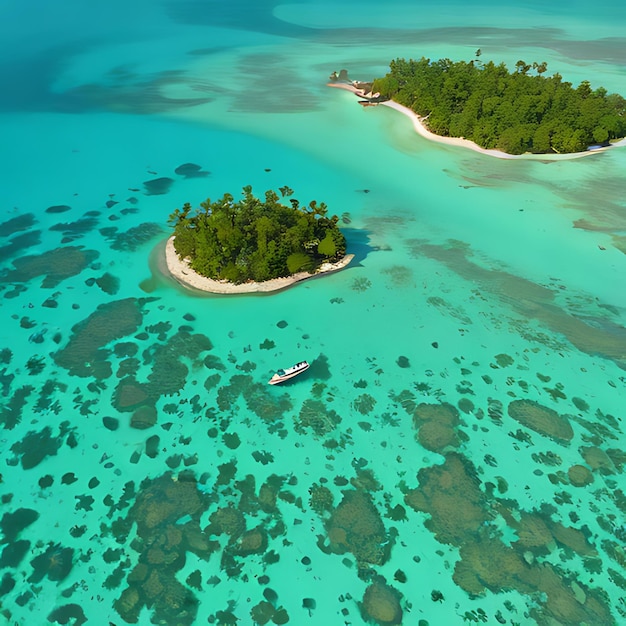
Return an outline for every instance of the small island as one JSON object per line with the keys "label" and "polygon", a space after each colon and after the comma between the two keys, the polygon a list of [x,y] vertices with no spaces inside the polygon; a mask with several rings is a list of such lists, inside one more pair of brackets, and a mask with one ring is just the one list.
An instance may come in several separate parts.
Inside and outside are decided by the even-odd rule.
{"label": "small island", "polygon": [[[170,215],[170,223],[175,229],[166,246],[166,262],[170,274],[184,285],[215,293],[244,293],[277,291],[306,279],[339,270],[348,265],[354,255],[346,254],[346,240],[338,225],[339,218],[335,215],[329,217],[326,203],[314,201],[302,207],[297,199],[289,198],[289,206],[282,203],[278,194],[272,190],[266,191],[263,201],[253,195],[251,186],[245,186],[241,200],[236,202],[230,193],[213,202],[208,198],[192,215],[192,206],[188,203]],[[282,198],[293,196],[293,190],[286,186],[279,189]]]}
{"label": "small island", "polygon": [[362,104],[386,104],[404,113],[412,113],[425,131],[424,136],[434,135],[460,145],[474,144],[492,155],[576,155],[595,149],[605,148],[626,136],[626,100],[618,94],[610,94],[602,87],[592,90],[590,83],[584,80],[576,89],[560,75],[546,76],[547,66],[545,62],[528,64],[521,60],[517,62],[514,71],[509,72],[505,64],[482,63],[480,48],[473,60],[454,62],[449,59],[432,60],[423,57],[419,60],[396,59],[390,63],[390,72],[384,77],[365,83],[346,82],[347,74],[331,76],[331,85],[349,87],[363,99]]}

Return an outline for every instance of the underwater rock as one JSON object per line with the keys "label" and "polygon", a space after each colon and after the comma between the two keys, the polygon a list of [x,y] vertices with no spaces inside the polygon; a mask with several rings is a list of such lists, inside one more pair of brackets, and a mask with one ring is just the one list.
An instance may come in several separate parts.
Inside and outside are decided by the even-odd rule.
{"label": "underwater rock", "polygon": [[49,543],[47,548],[43,553],[31,560],[30,564],[34,570],[29,577],[27,582],[37,583],[47,576],[50,581],[62,581],[68,576],[73,566],[73,560],[74,550],[71,548],[65,548],[58,544]]}
{"label": "underwater rock", "polygon": [[184,331],[179,331],[162,344],[155,344],[152,348],[150,358],[152,368],[146,386],[148,394],[154,403],[162,395],[173,395],[182,390],[185,386],[189,369],[181,360],[199,365],[201,353],[212,349],[212,343],[206,335],[199,333],[194,334]]}
{"label": "underwater rock", "polygon": [[[2,348],[0,351],[0,364],[9,364],[13,357],[13,353],[11,349],[7,348]],[[23,328],[32,328],[37,324],[26,318],[22,318],[20,321],[20,326]],[[10,387],[10,381],[14,379],[14,375],[4,377],[4,369],[3,372],[3,384],[8,382]],[[6,387],[4,391],[3,395],[8,395],[9,387]],[[8,381],[5,379],[9,379]]]}
{"label": "underwater rock", "polygon": [[435,452],[442,452],[448,448],[454,448],[458,446],[459,441],[453,428],[445,424],[440,423],[436,421],[425,422],[419,429],[418,436],[419,443],[426,449]]}
{"label": "underwater rock", "polygon": [[163,195],[168,193],[171,187],[175,180],[168,177],[160,177],[158,178],[152,179],[144,182],[145,191],[146,195]]}
{"label": "underwater rock", "polygon": [[81,607],[78,604],[72,603],[57,608],[48,615],[47,621],[64,625],[71,623],[74,626],[80,626],[88,621]]}
{"label": "underwater rock", "polygon": [[209,176],[211,172],[203,171],[201,166],[193,163],[186,163],[179,166],[174,170],[176,174],[182,176],[187,179],[192,178],[201,178]]}
{"label": "underwater rock", "polygon": [[145,405],[136,409],[131,417],[130,424],[131,428],[140,429],[146,429],[155,425],[157,421],[157,412],[155,407],[151,405]]}
{"label": "underwater rock", "polygon": [[146,563],[140,562],[135,567],[128,575],[127,581],[132,584],[136,583],[140,583],[146,580],[151,570]]}
{"label": "underwater rock", "polygon": [[396,361],[397,365],[401,368],[408,368],[410,367],[410,363],[409,359],[405,356],[399,356],[397,360]]}
{"label": "underwater rock", "polygon": [[223,438],[224,443],[226,447],[232,450],[237,449],[241,445],[241,441],[239,436],[235,433],[224,433]]}
{"label": "underwater rock", "polygon": [[11,543],[15,541],[23,529],[34,523],[38,519],[40,515],[36,510],[25,508],[18,508],[13,513],[5,512],[0,521],[0,530],[4,538],[2,543]]}
{"label": "underwater rock", "polygon": [[502,353],[495,356],[496,363],[499,368],[505,368],[510,366],[514,363],[514,359],[510,355]]}
{"label": "underwater rock", "polygon": [[95,500],[92,496],[78,495],[74,497],[77,501],[75,508],[77,510],[82,510],[89,511],[93,510],[93,504]]}
{"label": "underwater rock", "polygon": [[389,556],[384,547],[388,542],[388,537],[380,514],[368,493],[361,490],[347,490],[342,492],[344,497],[341,502],[334,510],[325,524],[331,550],[339,554],[350,551],[359,562],[381,565],[386,561]]}
{"label": "underwater rock", "polygon": [[110,295],[114,295],[118,292],[120,284],[119,278],[107,272],[101,276],[95,279],[95,282],[102,291]]}
{"label": "underwater rock", "polygon": [[122,338],[136,331],[142,320],[142,313],[141,308],[144,301],[133,298],[128,298],[99,305],[95,312],[85,319],[72,327],[72,335],[68,343],[65,347],[54,354],[54,359],[57,365],[66,369],[75,376],[87,377],[106,378],[111,375],[111,367],[106,358],[110,353],[104,346],[115,340]]}
{"label": "underwater rock", "polygon": [[[381,270],[383,274],[388,275],[394,287],[407,287],[414,286],[413,274],[410,268],[402,265],[392,265],[394,266],[387,267]],[[351,219],[349,213],[343,213],[341,217],[343,224],[350,224],[352,220]]]}
{"label": "underwater rock", "polygon": [[0,598],[8,593],[14,589],[16,582],[12,575],[7,572],[5,572],[0,581]]}
{"label": "underwater rock", "polygon": [[470,399],[464,397],[458,400],[457,406],[463,413],[470,414],[474,411],[475,407],[473,403]]}
{"label": "underwater rock", "polygon": [[0,568],[14,568],[18,566],[30,548],[30,541],[26,540],[18,540],[5,545],[5,546],[0,557]]}
{"label": "underwater rock", "polygon": [[583,557],[590,557],[597,556],[597,551],[595,547],[589,543],[588,539],[583,531],[575,528],[565,526],[548,518],[546,521],[554,538],[557,543],[572,550]]}
{"label": "underwater rock", "polygon": [[371,469],[364,469],[364,465],[356,464],[363,460],[367,464],[366,460],[362,458],[353,460],[353,466],[356,472],[356,476],[349,481],[353,487],[369,492],[374,492],[382,489],[382,485],[377,481],[373,472]]}
{"label": "underwater rock", "polygon": [[25,213],[0,223],[0,237],[7,237],[21,231],[30,230],[37,222],[34,213]]}
{"label": "underwater rock", "polygon": [[[22,233],[12,238],[8,242],[4,242],[0,249],[0,261],[5,262],[21,253],[31,247],[41,243],[41,231],[37,230],[35,230]],[[16,289],[13,294],[18,295],[20,292]],[[5,297],[15,297],[5,293]]]}
{"label": "underwater rock", "polygon": [[269,602],[265,601],[260,601],[257,605],[253,606],[250,612],[251,619],[253,620],[255,624],[264,625],[271,621],[275,611],[275,607]]}
{"label": "underwater rock", "polygon": [[134,357],[138,351],[138,347],[136,343],[128,341],[116,343],[114,347],[114,352],[116,356],[120,358],[125,357]]}
{"label": "underwater rock", "polygon": [[617,471],[613,462],[609,455],[600,448],[593,446],[584,446],[579,449],[579,451],[585,462],[590,466],[593,471],[597,470],[604,475],[608,474],[612,474]]}
{"label": "underwater rock", "polygon": [[163,228],[160,224],[151,222],[144,222],[125,231],[121,232],[116,232],[106,238],[110,243],[111,250],[134,252],[141,246],[151,241],[157,237],[162,236],[164,232]]}
{"label": "underwater rock", "polygon": [[134,505],[129,513],[130,518],[137,522],[138,534],[141,538],[152,537],[152,529],[168,521],[173,523],[181,517],[187,514],[192,516],[197,515],[204,509],[202,496],[197,490],[195,482],[177,480],[173,480],[170,474],[166,474],[154,480],[138,494]]}
{"label": "underwater rock", "polygon": [[479,541],[468,542],[461,547],[461,560],[456,563],[453,578],[455,583],[472,595],[478,595],[484,593],[485,589],[497,592],[503,589],[520,588],[526,590],[530,576],[529,565],[522,555],[496,538],[481,536]]}
{"label": "underwater rock", "polygon": [[354,400],[353,405],[354,407],[360,414],[365,415],[369,414],[374,408],[376,404],[376,399],[369,394],[365,393],[360,395]]}
{"label": "underwater rock", "polygon": [[156,458],[159,452],[160,439],[158,435],[153,435],[146,440],[145,448],[146,454],[149,458]]}
{"label": "underwater rock", "polygon": [[564,624],[597,623],[611,623],[610,612],[601,591],[580,586],[587,599],[584,606],[580,605],[565,575],[547,562],[539,562],[534,555],[545,554],[554,548],[554,542],[571,547],[583,555],[595,554],[579,530],[564,527],[550,520],[550,513],[543,514],[522,512],[518,522],[515,513],[496,503],[496,509],[518,534],[518,541],[510,545],[505,544],[490,523],[494,512],[482,491],[473,464],[457,453],[447,453],[443,465],[420,469],[418,474],[419,488],[408,491],[405,497],[407,503],[415,509],[431,514],[425,525],[434,533],[439,541],[459,546],[461,559],[456,563],[453,578],[457,585],[472,595],[481,595],[488,589],[494,592],[513,590],[532,596],[541,595],[540,607],[531,611],[537,623],[547,623],[549,618]]}
{"label": "underwater rock", "polygon": [[328,408],[322,400],[307,399],[303,404],[298,416],[294,418],[295,428],[296,432],[300,433],[304,433],[306,428],[311,428],[316,436],[321,437],[330,432],[341,422],[340,416],[333,410]]}
{"label": "underwater rock", "polygon": [[518,539],[512,544],[517,550],[523,554],[529,551],[535,556],[548,554],[554,546],[554,540],[550,529],[540,515],[534,513],[522,512],[519,515],[519,522],[516,518],[510,511],[504,511],[502,507],[499,510],[510,526],[515,529]]}
{"label": "underwater rock", "polygon": [[133,586],[128,586],[122,593],[120,597],[114,603],[114,608],[127,623],[136,623],[138,620],[138,616],[142,606],[138,589]]}
{"label": "underwater rock", "polygon": [[268,537],[266,531],[260,526],[245,532],[241,536],[234,545],[233,553],[239,556],[247,556],[253,554],[262,554],[268,548]]}
{"label": "underwater rock", "polygon": [[[128,586],[114,603],[115,608],[124,620],[135,624],[144,605],[153,611],[151,622],[187,626],[195,623],[198,601],[191,591],[176,580],[176,573],[185,565],[185,553],[190,550],[206,561],[216,546],[199,527],[199,518],[208,506],[208,497],[199,491],[191,473],[179,474],[177,481],[169,473],[152,480],[145,480],[125,520],[119,522],[127,536],[133,522],[137,524],[137,539],[132,545],[141,551],[138,563],[127,577]],[[181,526],[178,522],[182,518],[189,518],[188,522]]]}
{"label": "underwater rock", "polygon": [[279,494],[284,501],[294,502],[289,498],[292,496],[291,492],[284,491],[281,494],[280,491],[284,479],[273,474],[268,479],[265,483],[262,484],[259,490],[258,499],[259,505],[263,511],[268,513],[277,512],[277,501]]}
{"label": "underwater rock", "polygon": [[137,358],[126,358],[119,362],[119,367],[116,373],[117,378],[134,377],[138,370],[139,370],[140,362]]}
{"label": "underwater rock", "polygon": [[381,582],[377,581],[368,586],[365,592],[361,606],[361,612],[363,617],[366,621],[371,620],[380,625],[392,625],[401,624],[403,614],[399,599],[401,595],[395,589]]}
{"label": "underwater rock", "polygon": [[334,498],[332,492],[325,486],[314,483],[309,490],[310,496],[309,505],[313,511],[320,515],[333,509]]}
{"label": "underwater rock", "polygon": [[590,470],[586,467],[582,465],[572,465],[568,470],[568,477],[572,485],[576,487],[582,487],[587,485],[593,482],[593,476]]}
{"label": "underwater rock", "polygon": [[218,508],[210,517],[210,525],[206,528],[206,532],[213,535],[228,534],[233,539],[237,539],[245,530],[245,520],[243,514],[237,509],[231,506]]}
{"label": "underwater rock", "polygon": [[[483,586],[495,592],[510,589],[515,589],[527,594],[539,593],[543,595],[539,608],[531,610],[531,615],[537,623],[582,624],[609,624],[613,623],[604,593],[600,590],[588,588],[578,581],[579,589],[574,590],[568,579],[549,563],[527,562],[523,557],[494,537],[483,536],[475,543],[469,543],[462,547],[460,553],[461,559],[455,568],[454,581],[470,593],[477,594]],[[581,604],[580,599],[584,593],[585,602]]]}
{"label": "underwater rock", "polygon": [[[13,430],[17,425],[21,423],[23,411],[26,407],[28,398],[34,390],[34,386],[26,385],[15,390],[9,401],[3,406],[0,405],[0,425],[7,430]],[[5,383],[10,387],[10,381],[14,380],[12,376],[5,378]]]}
{"label": "underwater rock", "polygon": [[191,522],[184,525],[183,530],[183,538],[186,549],[191,551],[202,559],[208,560],[216,545],[214,542],[210,541],[206,533],[204,533],[196,523],[191,523]]}
{"label": "underwater rock", "polygon": [[178,467],[182,461],[182,455],[180,454],[170,455],[166,460],[166,464],[170,469],[174,469]]}
{"label": "underwater rock", "polygon": [[44,489],[51,486],[53,484],[54,480],[53,476],[48,474],[41,477],[38,482],[40,488]]}
{"label": "underwater rock", "polygon": [[448,403],[435,403],[431,404],[425,403],[420,403],[415,409],[413,416],[414,427],[419,428],[422,423],[432,421],[436,421],[451,426],[456,426],[459,422],[459,414],[456,408],[452,405]]}
{"label": "underwater rock", "polygon": [[22,440],[14,443],[10,450],[20,456],[21,465],[25,469],[31,469],[36,466],[44,460],[46,456],[55,456],[63,443],[63,433],[56,437],[52,436],[52,432],[51,427],[47,426],[39,432],[29,431]]}
{"label": "underwater rock", "polygon": [[68,243],[80,238],[87,233],[93,230],[97,226],[98,220],[95,218],[100,214],[96,212],[94,216],[89,214],[93,212],[87,212],[84,217],[81,218],[72,222],[54,224],[49,229],[50,231],[63,233],[62,244]]}
{"label": "underwater rock", "polygon": [[74,473],[72,472],[66,472],[68,473],[63,474],[61,481],[62,484],[71,484],[77,481],[78,480]]}
{"label": "underwater rock", "polygon": [[119,421],[117,418],[108,416],[104,416],[102,419],[103,424],[108,430],[113,431],[117,430],[119,427]]}
{"label": "underwater rock", "polygon": [[57,214],[66,212],[72,209],[71,208],[71,207],[67,205],[54,205],[45,209],[45,212],[49,214]]}
{"label": "underwater rock", "polygon": [[140,406],[148,400],[148,392],[144,385],[138,382],[133,377],[129,376],[120,381],[116,388],[113,399],[113,405],[120,411],[129,411]]}
{"label": "underwater rock", "polygon": [[458,447],[459,441],[455,429],[459,422],[459,414],[457,408],[448,403],[420,403],[413,412],[413,424],[418,429],[418,439],[421,445],[428,450],[436,452],[442,452],[449,447]]}
{"label": "underwater rock", "polygon": [[209,354],[205,358],[203,361],[204,366],[208,369],[214,369],[220,371],[226,371],[226,367],[218,356]]}
{"label": "underwater rock", "polygon": [[508,407],[508,412],[509,416],[524,426],[540,434],[550,438],[562,444],[567,444],[573,437],[573,430],[568,419],[564,416],[551,409],[533,401],[522,399],[512,401]]}
{"label": "underwater rock", "polygon": [[480,488],[480,483],[474,466],[468,459],[455,452],[450,452],[445,455],[444,464],[420,469],[418,473],[419,488],[407,491],[404,501],[414,510],[429,513],[431,517],[425,522],[425,526],[434,533],[439,542],[460,546],[488,520],[486,497]]}
{"label": "underwater rock", "polygon": [[44,288],[54,288],[65,279],[77,275],[90,265],[100,254],[94,250],[88,250],[75,246],[65,246],[41,254],[21,257],[13,261],[14,269],[5,270],[0,277],[0,283],[6,283],[27,282],[36,277],[45,276],[40,286]]}

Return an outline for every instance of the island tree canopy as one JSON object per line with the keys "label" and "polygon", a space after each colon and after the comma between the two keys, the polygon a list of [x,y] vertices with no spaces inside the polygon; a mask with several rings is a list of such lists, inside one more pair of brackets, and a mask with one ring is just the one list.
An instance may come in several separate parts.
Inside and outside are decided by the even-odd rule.
{"label": "island tree canopy", "polygon": [[432,60],[422,57],[419,61],[400,59],[392,61],[387,75],[374,81],[372,90],[409,108],[424,118],[429,129],[437,135],[466,138],[485,148],[496,149],[512,154],[533,153],[570,153],[586,150],[590,145],[601,144],[626,136],[626,100],[618,94],[608,94],[605,88],[592,89],[588,81],[583,81],[576,89],[558,74],[546,78],[547,64],[518,61],[513,72],[509,72],[504,64],[481,63],[478,49],[475,60],[454,62],[449,59]]}
{"label": "island tree canopy", "polygon": [[[174,227],[174,247],[180,258],[189,258],[191,267],[198,273],[209,278],[227,280],[231,282],[262,281],[291,275],[299,271],[312,272],[324,262],[333,262],[342,258],[346,251],[345,238],[337,226],[338,216],[327,217],[327,206],[314,200],[302,208],[296,199],[290,199],[290,206],[283,205],[274,191],[266,191],[264,200],[254,197],[250,185],[243,188],[243,198],[236,203],[230,193],[213,202],[208,198],[192,216],[192,206],[186,202],[182,210],[176,209],[170,216],[170,222]],[[292,195],[293,191],[288,187],[281,187],[280,192],[283,197]]]}

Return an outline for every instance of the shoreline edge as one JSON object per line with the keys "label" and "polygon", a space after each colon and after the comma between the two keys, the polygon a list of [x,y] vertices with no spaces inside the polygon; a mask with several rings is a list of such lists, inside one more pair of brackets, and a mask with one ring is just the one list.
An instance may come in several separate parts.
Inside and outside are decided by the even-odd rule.
{"label": "shoreline edge", "polygon": [[[583,152],[558,154],[554,153],[526,153],[519,155],[510,154],[494,149],[486,149],[467,139],[437,135],[428,130],[420,117],[412,110],[392,100],[376,103],[396,110],[411,119],[415,131],[421,136],[434,142],[471,149],[476,152],[501,159],[514,159],[548,161],[569,160],[604,152],[615,147],[626,146],[626,137],[610,145]],[[354,94],[358,97],[362,95],[351,83],[330,83],[326,86],[345,90]]]}
{"label": "shoreline edge", "polygon": [[280,291],[309,279],[315,278],[339,271],[347,266],[354,259],[354,254],[346,254],[338,263],[323,263],[315,273],[300,272],[288,277],[277,278],[261,282],[250,282],[238,284],[208,278],[200,275],[191,268],[187,259],[181,260],[175,250],[174,245],[174,234],[168,238],[165,247],[165,254],[166,268],[170,276],[184,287],[220,295],[262,293],[268,293]]}

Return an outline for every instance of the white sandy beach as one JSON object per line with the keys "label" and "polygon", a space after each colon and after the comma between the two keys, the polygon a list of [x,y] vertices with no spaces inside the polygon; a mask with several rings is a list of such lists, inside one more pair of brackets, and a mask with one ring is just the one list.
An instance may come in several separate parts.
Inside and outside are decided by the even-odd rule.
{"label": "white sandy beach", "polygon": [[[473,142],[464,138],[448,137],[437,135],[428,130],[423,121],[414,111],[392,100],[378,103],[396,110],[410,118],[417,133],[423,137],[432,141],[444,144],[471,149],[477,152],[502,159],[558,160],[566,160],[588,156],[602,152],[610,148],[619,146],[626,145],[626,138],[609,146],[578,153],[558,154],[537,154],[527,153],[520,155],[513,155],[498,150],[482,148]],[[328,86],[347,90],[358,96],[364,95],[352,85],[345,83],[328,83]]]}
{"label": "white sandy beach", "polygon": [[308,279],[317,277],[338,271],[346,267],[354,259],[354,254],[347,254],[338,263],[324,263],[315,273],[301,272],[288,277],[274,279],[261,282],[249,282],[241,284],[235,284],[225,281],[218,281],[200,275],[191,268],[187,260],[181,260],[176,252],[173,244],[174,236],[168,239],[165,248],[165,257],[167,268],[171,276],[181,284],[186,287],[217,294],[240,294],[273,292],[282,290]]}

